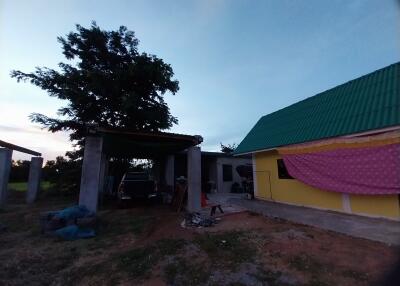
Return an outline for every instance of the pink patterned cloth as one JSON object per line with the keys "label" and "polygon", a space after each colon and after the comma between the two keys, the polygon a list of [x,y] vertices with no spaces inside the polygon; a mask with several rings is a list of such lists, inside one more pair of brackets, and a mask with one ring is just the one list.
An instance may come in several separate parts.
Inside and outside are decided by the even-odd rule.
{"label": "pink patterned cloth", "polygon": [[326,151],[302,154],[291,154],[283,155],[283,160],[288,171],[291,176],[307,184],[323,190],[345,193],[356,194],[400,194],[400,144],[392,144],[383,146],[352,149],[338,149],[330,151]]}

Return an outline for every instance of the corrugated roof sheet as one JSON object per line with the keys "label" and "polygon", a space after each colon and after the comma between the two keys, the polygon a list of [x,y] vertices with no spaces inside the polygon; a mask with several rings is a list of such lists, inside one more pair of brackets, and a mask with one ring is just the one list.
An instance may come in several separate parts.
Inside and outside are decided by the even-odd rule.
{"label": "corrugated roof sheet", "polygon": [[379,129],[396,125],[400,125],[400,62],[396,63],[323,92],[265,116],[260,119],[235,150],[235,154],[239,154],[316,140],[362,132],[375,129]]}

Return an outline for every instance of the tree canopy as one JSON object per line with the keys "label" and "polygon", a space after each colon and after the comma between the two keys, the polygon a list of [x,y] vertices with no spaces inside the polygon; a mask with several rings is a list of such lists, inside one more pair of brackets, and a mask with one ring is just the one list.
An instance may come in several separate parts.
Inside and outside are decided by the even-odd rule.
{"label": "tree canopy", "polygon": [[220,144],[221,148],[221,152],[228,154],[232,154],[235,150],[237,148],[237,144],[236,143],[224,145],[221,142]]}
{"label": "tree canopy", "polygon": [[58,37],[64,55],[69,63],[59,63],[59,69],[55,70],[47,67],[37,69],[31,73],[25,73],[21,71],[12,71],[10,75],[18,80],[29,81],[33,84],[47,91],[49,95],[67,101],[66,105],[58,109],[58,118],[53,118],[35,112],[30,115],[31,121],[38,123],[52,132],[63,131],[71,131],[70,140],[77,140],[78,145],[82,146],[87,125],[97,125],[101,127],[121,127],[141,131],[158,131],[168,129],[178,122],[176,118],[171,115],[168,105],[163,99],[166,92],[174,94],[179,90],[179,83],[175,79],[172,67],[157,56],[138,51],[139,42],[133,31],[129,31],[125,26],[121,26],[117,31],[104,31],[94,21],[89,29],[76,24],[76,32],[71,32],[65,37]]}

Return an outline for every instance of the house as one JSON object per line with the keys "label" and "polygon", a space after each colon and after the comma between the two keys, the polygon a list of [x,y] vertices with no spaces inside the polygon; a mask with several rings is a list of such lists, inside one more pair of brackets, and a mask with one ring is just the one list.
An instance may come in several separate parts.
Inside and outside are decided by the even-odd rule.
{"label": "house", "polygon": [[[243,179],[238,173],[236,168],[239,166],[245,166],[252,167],[252,159],[250,155],[238,156],[233,157],[233,155],[221,152],[217,152],[201,151],[201,165],[202,189],[206,191],[208,187],[209,191],[219,193],[227,193],[231,192],[233,184],[241,186]],[[186,175],[187,156],[184,154],[175,154],[175,178]]]}
{"label": "house", "polygon": [[375,217],[383,217],[400,221],[400,62],[399,62],[353,80],[262,117],[255,125],[235,150],[235,155],[252,154],[255,197],[259,199]]}

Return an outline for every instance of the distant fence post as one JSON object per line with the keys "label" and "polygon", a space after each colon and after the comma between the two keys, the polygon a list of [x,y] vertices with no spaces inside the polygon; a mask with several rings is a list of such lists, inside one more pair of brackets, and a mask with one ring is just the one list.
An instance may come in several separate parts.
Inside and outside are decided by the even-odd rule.
{"label": "distant fence post", "polygon": [[36,199],[40,186],[41,175],[42,171],[43,159],[42,157],[32,157],[30,165],[27,194],[26,197],[26,201],[28,204],[32,204]]}
{"label": "distant fence post", "polygon": [[6,202],[8,194],[8,185],[11,167],[12,154],[12,150],[5,148],[0,148],[0,206],[3,206]]}

